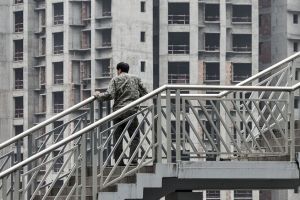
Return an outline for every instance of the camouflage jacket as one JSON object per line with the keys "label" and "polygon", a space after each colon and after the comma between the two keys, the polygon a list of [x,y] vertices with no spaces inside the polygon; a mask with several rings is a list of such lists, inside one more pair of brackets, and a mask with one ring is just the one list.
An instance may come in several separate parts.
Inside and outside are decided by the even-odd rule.
{"label": "camouflage jacket", "polygon": [[[108,88],[106,92],[102,93],[98,96],[96,96],[98,100],[102,101],[109,100],[114,100],[114,104],[113,109],[114,111],[119,109],[125,106],[141,97],[148,93],[140,78],[137,77],[126,73],[121,73],[121,74],[113,78],[110,82]],[[138,108],[134,108],[134,110],[136,109]]]}

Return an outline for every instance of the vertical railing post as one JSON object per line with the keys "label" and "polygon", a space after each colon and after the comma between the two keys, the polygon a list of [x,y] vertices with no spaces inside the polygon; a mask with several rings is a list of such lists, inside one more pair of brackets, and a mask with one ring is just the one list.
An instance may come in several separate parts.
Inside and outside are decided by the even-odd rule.
{"label": "vertical railing post", "polygon": [[[81,180],[81,199],[85,199],[86,197],[86,175],[87,163],[86,165],[87,159],[87,143],[86,145],[87,139],[87,135],[88,134],[84,133],[81,138],[80,152],[79,155],[81,155],[81,174],[80,172]],[[86,127],[88,122],[87,123],[88,119],[87,118],[84,122],[84,127]]]}
{"label": "vertical railing post", "polygon": [[3,177],[2,180],[2,200],[7,200],[7,194],[6,196],[7,188],[7,177]]}
{"label": "vertical railing post", "polygon": [[[99,133],[102,131],[100,126],[99,128],[98,126],[97,132],[98,132],[97,134],[99,138],[99,144],[100,148],[99,151],[99,155],[97,156],[99,159],[99,163],[100,173],[102,173],[101,177],[100,178],[100,189],[102,189],[103,185],[103,175],[104,169],[102,169],[103,163],[104,150],[103,147],[104,149],[103,145],[102,147],[103,141],[102,142],[103,135]],[[98,115],[99,119],[103,118],[103,102],[99,101],[98,105],[99,109],[99,111]]]}
{"label": "vertical railing post", "polygon": [[[15,181],[12,184],[13,192],[12,199],[18,200],[19,199],[19,195],[20,179],[20,169],[17,170],[17,171],[13,173],[14,175],[13,180]],[[17,144],[17,163],[21,162],[21,140],[18,140],[16,146]],[[11,159],[13,160],[13,158]],[[13,163],[13,161],[11,162]]]}
{"label": "vertical railing post", "polygon": [[166,93],[166,126],[167,142],[167,163],[171,163],[172,162],[171,147],[172,142],[171,133],[171,103],[170,94],[170,90],[167,90]]}
{"label": "vertical railing post", "polygon": [[180,91],[178,88],[176,91],[176,162],[181,161],[181,149],[180,145],[181,141],[181,129],[180,131],[181,126],[180,111],[181,113],[180,106]]}
{"label": "vertical railing post", "polygon": [[[157,145],[157,153],[156,151],[157,160],[156,158],[157,163],[161,163],[162,161],[162,130],[162,125],[161,120],[162,116],[161,107],[161,93],[159,93],[157,97],[157,128],[156,135],[158,147]],[[155,138],[153,138],[153,141],[155,141]],[[153,125],[154,127],[154,124]]]}
{"label": "vertical railing post", "polygon": [[[93,200],[96,200],[97,194],[97,168],[98,164],[97,153],[97,135],[98,133],[92,130],[91,135],[91,154],[92,172],[92,196]],[[90,116],[90,122],[91,124],[94,123],[95,119],[94,115],[95,111],[94,106],[94,102],[92,102],[90,108],[91,111]]]}
{"label": "vertical railing post", "polygon": [[295,152],[295,132],[294,128],[295,128],[294,109],[294,91],[293,91],[289,93],[289,108],[290,116],[289,121],[290,125],[289,129],[290,128],[289,132],[290,132],[290,150],[290,160],[291,162],[295,162],[296,161]]}

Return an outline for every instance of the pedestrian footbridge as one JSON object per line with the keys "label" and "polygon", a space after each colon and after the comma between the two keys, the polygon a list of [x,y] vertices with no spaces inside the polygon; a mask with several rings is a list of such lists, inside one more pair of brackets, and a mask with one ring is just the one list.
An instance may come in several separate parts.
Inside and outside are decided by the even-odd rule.
{"label": "pedestrian footbridge", "polygon": [[[300,132],[300,112],[294,103],[295,98],[300,95],[300,83],[295,80],[295,69],[299,62],[300,52],[233,86],[195,85],[164,85],[121,109],[110,114],[110,102],[97,102],[91,97],[12,138],[0,144],[0,195],[3,200],[10,199],[50,200],[71,199],[115,200],[128,199],[157,199],[167,197],[176,191],[186,191],[216,189],[293,189],[297,191],[300,185],[299,172]],[[139,110],[133,115],[117,124],[112,123],[117,116],[137,106]],[[131,138],[126,132],[135,116],[139,118],[139,124]],[[128,154],[135,135],[140,135],[139,143],[132,156]],[[114,132],[121,124],[127,124],[119,139],[114,141]],[[118,144],[122,144],[124,150],[118,159],[112,158]],[[138,165],[131,165],[134,156],[138,156]],[[125,160],[125,166],[119,166],[120,160]]]}

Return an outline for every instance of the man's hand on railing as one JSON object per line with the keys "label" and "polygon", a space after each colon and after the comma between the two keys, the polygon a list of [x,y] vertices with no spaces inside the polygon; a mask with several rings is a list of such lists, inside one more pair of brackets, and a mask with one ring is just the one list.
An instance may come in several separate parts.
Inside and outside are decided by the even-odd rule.
{"label": "man's hand on railing", "polygon": [[98,100],[102,95],[103,94],[99,91],[96,91],[94,94],[94,98],[95,96]]}

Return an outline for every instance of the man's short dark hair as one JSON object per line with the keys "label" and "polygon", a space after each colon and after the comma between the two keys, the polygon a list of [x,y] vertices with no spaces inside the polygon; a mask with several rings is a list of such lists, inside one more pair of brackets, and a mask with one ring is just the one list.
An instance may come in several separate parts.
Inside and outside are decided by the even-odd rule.
{"label": "man's short dark hair", "polygon": [[129,71],[129,65],[127,63],[122,62],[118,63],[116,68],[117,68],[118,71],[120,68],[121,72],[123,72],[128,73]]}

